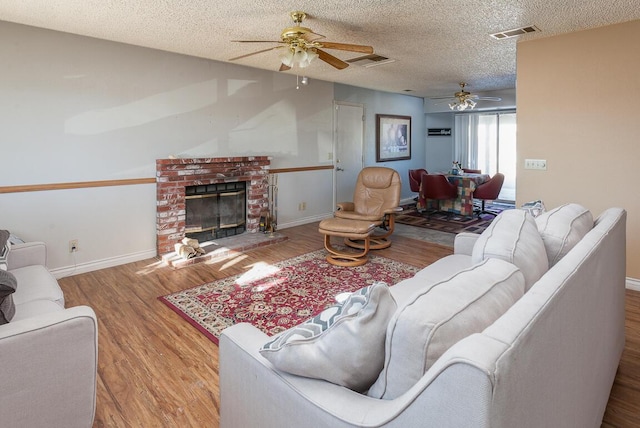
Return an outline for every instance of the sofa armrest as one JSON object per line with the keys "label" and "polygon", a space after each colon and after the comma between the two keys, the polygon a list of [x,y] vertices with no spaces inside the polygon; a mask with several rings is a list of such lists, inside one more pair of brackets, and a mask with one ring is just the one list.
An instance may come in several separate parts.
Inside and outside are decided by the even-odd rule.
{"label": "sofa armrest", "polygon": [[393,400],[376,399],[325,381],[297,376],[276,370],[259,352],[259,348],[269,340],[268,336],[250,324],[242,323],[225,329],[220,338],[219,368],[221,407],[221,428],[246,427],[279,428],[283,426],[328,427],[398,427],[419,426],[427,428],[439,428],[467,426],[469,421],[474,421],[474,427],[488,427],[488,414],[481,414],[485,407],[469,405],[480,396],[490,402],[491,386],[485,367],[475,367],[454,357],[427,374],[405,394]]}
{"label": "sofa armrest", "polygon": [[8,269],[11,270],[32,265],[41,265],[46,266],[46,246],[44,242],[39,242],[35,241],[25,243],[12,245],[8,255]]}
{"label": "sofa armrest", "polygon": [[[382,401],[359,394],[340,386],[325,381],[295,376],[277,370],[257,352],[270,338],[251,324],[241,323],[225,329],[220,338],[220,348],[219,365],[221,405],[220,415],[222,428],[259,426],[263,428],[272,428],[285,426],[332,427],[358,426],[344,420],[356,416],[353,405],[355,401],[369,401],[372,408]],[[324,396],[325,401],[331,403],[329,410],[322,404],[314,402],[314,395]],[[249,401],[252,406],[245,406]]]}
{"label": "sofa armrest", "polygon": [[23,427],[91,427],[95,416],[97,368],[97,345],[98,327],[94,311],[86,306],[79,306],[7,324],[0,326],[0,353],[3,362],[0,366],[0,377],[2,384],[0,403],[0,420],[3,426]]}
{"label": "sofa armrest", "polygon": [[454,254],[458,254],[467,255],[471,256],[476,241],[480,235],[478,234],[467,232],[463,232],[456,235],[454,239]]}

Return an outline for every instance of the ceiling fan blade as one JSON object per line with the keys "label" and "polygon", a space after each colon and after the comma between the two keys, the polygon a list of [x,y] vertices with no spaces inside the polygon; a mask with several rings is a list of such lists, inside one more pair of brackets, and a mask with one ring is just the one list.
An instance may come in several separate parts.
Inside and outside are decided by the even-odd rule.
{"label": "ceiling fan blade", "polygon": [[254,55],[269,51],[279,48],[281,47],[279,46],[275,46],[277,47],[273,47],[266,49],[254,52],[229,59],[229,61],[232,61],[240,59]]}
{"label": "ceiling fan blade", "polygon": [[330,54],[320,49],[315,48],[319,58],[334,67],[341,70],[349,66],[349,64]]}
{"label": "ceiling fan blade", "polygon": [[285,71],[287,71],[291,69],[291,67],[286,65],[282,63],[279,69],[280,72]]}
{"label": "ceiling fan blade", "polygon": [[308,42],[311,42],[326,38],[326,36],[317,33],[310,32],[306,33],[305,33],[300,36],[301,38]]}
{"label": "ceiling fan blade", "polygon": [[340,50],[356,52],[371,54],[374,52],[373,47],[369,46],[361,45],[350,44],[330,42],[319,42],[320,47],[324,48]]}
{"label": "ceiling fan blade", "polygon": [[439,97],[429,97],[429,99],[434,100],[453,100],[457,99],[455,97],[447,96],[443,96]]}
{"label": "ceiling fan blade", "polygon": [[489,97],[479,96],[474,98],[475,100],[488,101],[502,101],[502,98],[498,97]]}

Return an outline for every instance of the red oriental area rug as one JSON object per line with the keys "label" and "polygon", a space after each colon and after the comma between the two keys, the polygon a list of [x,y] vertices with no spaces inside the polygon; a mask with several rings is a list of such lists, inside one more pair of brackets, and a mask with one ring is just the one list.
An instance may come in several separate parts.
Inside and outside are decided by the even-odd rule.
{"label": "red oriental area rug", "polygon": [[412,276],[421,269],[380,256],[370,254],[368,264],[355,267],[338,267],[325,262],[326,250],[322,249],[273,264],[258,263],[245,273],[202,285],[158,298],[217,344],[223,329],[236,323],[249,322],[271,336],[303,322],[336,302],[336,296],[342,293],[350,293],[376,281],[383,281],[390,285]]}

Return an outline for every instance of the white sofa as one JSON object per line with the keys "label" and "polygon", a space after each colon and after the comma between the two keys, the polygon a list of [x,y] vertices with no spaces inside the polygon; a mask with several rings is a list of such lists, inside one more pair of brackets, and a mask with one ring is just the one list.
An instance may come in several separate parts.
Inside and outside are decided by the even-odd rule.
{"label": "white sofa", "polygon": [[81,427],[86,428],[92,426],[95,414],[97,370],[97,321],[94,311],[85,305],[65,309],[63,293],[56,280],[46,268],[46,246],[41,241],[12,245],[8,255],[8,271],[17,279],[17,289],[12,295],[15,306],[15,313],[9,323],[0,325],[0,376],[2,388],[0,395],[0,426],[37,428],[42,427],[57,428]]}
{"label": "white sofa", "polygon": [[[389,288],[399,307],[388,325],[400,325],[397,320],[426,288],[440,288],[476,266],[482,260],[497,258],[521,272],[514,276],[512,291],[524,286],[523,295],[486,327],[466,321],[476,332],[454,342],[415,380],[406,385],[388,386],[415,368],[415,358],[426,350],[418,328],[403,336],[388,327],[384,347],[384,369],[366,394],[320,379],[294,375],[278,369],[260,353],[260,348],[271,339],[250,324],[238,324],[223,331],[220,340],[220,370],[221,424],[222,428],[303,426],[308,427],[520,427],[600,427],[624,344],[625,249],[626,211],[610,207],[594,221],[590,214],[569,203],[570,216],[562,215],[568,211],[562,206],[535,219],[522,220],[524,227],[505,221],[507,215],[500,215],[482,235],[457,234],[453,254],[425,268],[414,277]],[[519,218],[524,211],[514,210],[513,218]],[[538,237],[531,230],[531,220],[538,230]],[[405,354],[412,345],[414,354]],[[464,280],[471,287],[474,281]]]}

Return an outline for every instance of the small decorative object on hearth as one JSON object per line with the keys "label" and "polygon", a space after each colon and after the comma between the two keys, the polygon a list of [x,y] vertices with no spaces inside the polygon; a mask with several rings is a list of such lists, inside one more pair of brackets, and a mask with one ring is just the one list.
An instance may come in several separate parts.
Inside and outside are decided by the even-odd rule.
{"label": "small decorative object on hearth", "polygon": [[192,248],[193,248],[197,256],[203,255],[206,253],[204,249],[202,249],[197,239],[189,238],[184,238],[182,241],[183,244]]}
{"label": "small decorative object on hearth", "polygon": [[181,243],[174,244],[175,252],[179,257],[185,260],[193,258],[199,256],[203,255],[207,252],[201,248],[197,239],[189,238],[184,238]]}
{"label": "small decorative object on hearth", "polygon": [[266,233],[269,233],[273,231],[273,224],[271,215],[269,211],[263,211],[261,214],[259,226],[259,231]]}
{"label": "small decorative object on hearth", "polygon": [[191,247],[187,245],[180,243],[178,243],[174,246],[176,254],[183,259],[187,260],[193,258],[197,255],[195,250]]}

